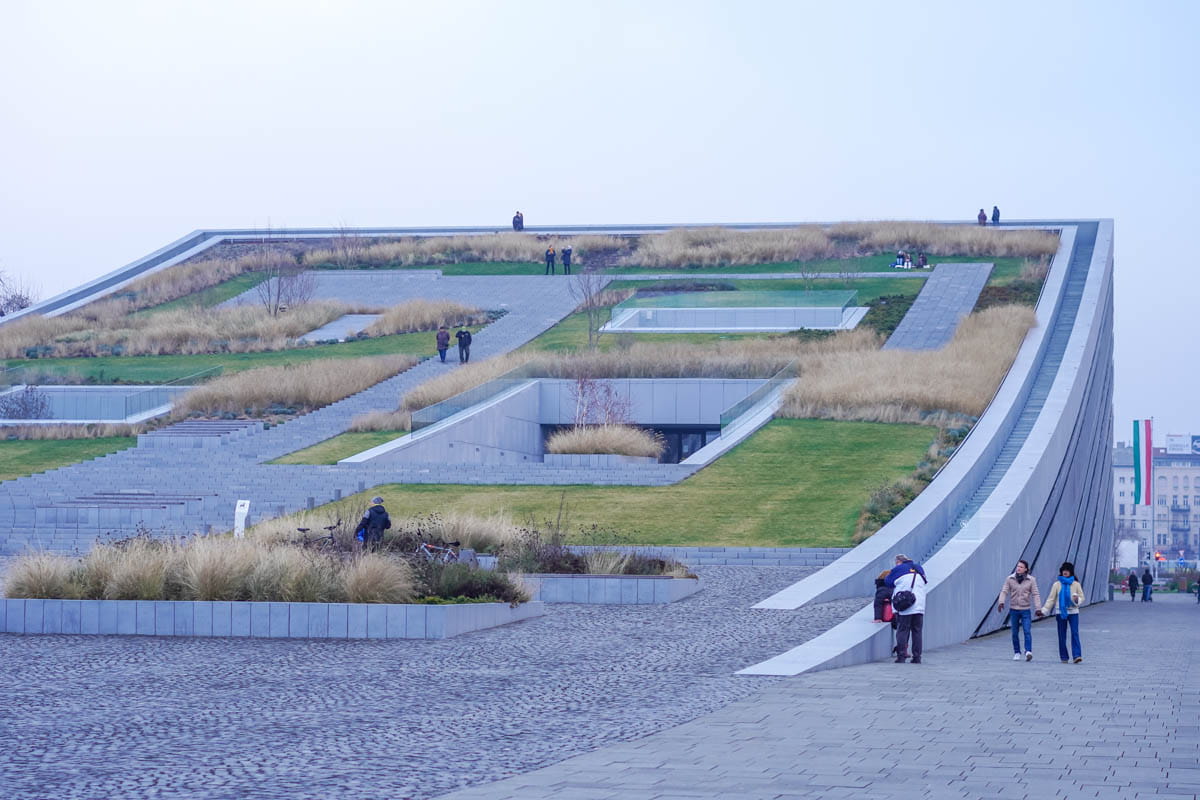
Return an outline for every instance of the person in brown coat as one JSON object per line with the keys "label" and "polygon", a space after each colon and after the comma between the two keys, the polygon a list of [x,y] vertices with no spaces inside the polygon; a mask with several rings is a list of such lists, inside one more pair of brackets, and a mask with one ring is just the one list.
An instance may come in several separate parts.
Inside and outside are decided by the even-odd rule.
{"label": "person in brown coat", "polygon": [[1042,603],[1036,580],[1031,574],[1028,562],[1024,560],[1019,560],[1013,573],[1005,579],[998,600],[998,611],[1003,614],[1007,602],[1009,609],[1009,615],[1014,653],[1013,660],[1020,660],[1022,656],[1020,633],[1024,631],[1024,657],[1026,661],[1032,660],[1031,617],[1035,612],[1038,617],[1044,616],[1042,611],[1039,607]]}
{"label": "person in brown coat", "polygon": [[443,324],[439,329],[436,335],[436,348],[442,363],[446,362],[446,353],[448,349],[450,337],[447,327]]}

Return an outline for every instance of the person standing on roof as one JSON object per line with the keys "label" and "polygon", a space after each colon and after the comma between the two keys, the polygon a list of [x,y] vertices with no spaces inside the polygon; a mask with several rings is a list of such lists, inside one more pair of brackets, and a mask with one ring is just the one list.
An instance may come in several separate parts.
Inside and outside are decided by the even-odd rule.
{"label": "person standing on roof", "polygon": [[572,246],[568,243],[563,247],[561,255],[562,257],[562,263],[564,270],[564,275],[571,275],[571,264],[573,252]]}
{"label": "person standing on roof", "polygon": [[994,206],[992,212],[991,219],[992,225],[999,225],[1000,221],[1000,212],[998,206]]}
{"label": "person standing on roof", "polygon": [[383,531],[391,528],[391,523],[389,515],[383,505],[383,497],[377,496],[371,499],[371,504],[364,513],[356,529],[356,536],[362,541],[364,549],[376,550],[382,539]]}
{"label": "person standing on roof", "polygon": [[984,226],[987,224],[988,220],[987,214],[983,208],[981,208],[977,216],[977,220],[979,225]]}
{"label": "person standing on roof", "polygon": [[545,265],[546,263],[545,275],[551,275],[555,274],[556,255],[555,248],[551,244],[545,252]]}
{"label": "person standing on roof", "polygon": [[524,225],[522,212],[516,211],[512,220],[512,226],[514,231],[519,232],[523,231]]}

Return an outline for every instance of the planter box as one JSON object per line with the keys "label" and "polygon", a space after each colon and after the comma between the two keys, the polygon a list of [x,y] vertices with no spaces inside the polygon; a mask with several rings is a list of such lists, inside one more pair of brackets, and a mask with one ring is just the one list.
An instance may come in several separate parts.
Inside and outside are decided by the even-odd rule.
{"label": "planter box", "polygon": [[563,467],[590,467],[594,468],[613,467],[624,467],[632,465],[657,465],[658,461],[655,457],[642,457],[611,454],[544,454],[544,463],[550,466]]}
{"label": "planter box", "polygon": [[441,639],[544,615],[543,602],[528,602],[514,609],[503,603],[440,605],[406,604],[343,604],[266,602],[220,602],[0,599],[0,632],[36,634],[142,635],[167,636],[225,636],[262,638]]}
{"label": "planter box", "polygon": [[535,599],[547,603],[620,604],[667,604],[691,595],[700,589],[700,580],[696,578],[675,578],[659,576],[591,575],[535,574],[527,576],[539,586]]}

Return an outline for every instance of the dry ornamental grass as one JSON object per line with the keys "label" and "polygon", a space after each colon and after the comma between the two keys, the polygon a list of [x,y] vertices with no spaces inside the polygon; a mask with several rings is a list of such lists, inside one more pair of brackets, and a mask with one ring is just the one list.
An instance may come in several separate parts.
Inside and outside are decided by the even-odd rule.
{"label": "dry ornamental grass", "polygon": [[661,437],[643,429],[629,425],[611,424],[580,426],[556,432],[550,436],[546,443],[546,452],[554,454],[609,454],[658,458],[666,447]]}
{"label": "dry ornamental grass", "polygon": [[375,322],[368,326],[365,332],[373,336],[380,336],[411,332],[436,330],[439,326],[478,325],[485,324],[488,320],[488,314],[480,309],[451,301],[425,300],[413,300],[389,308]]}
{"label": "dry ornamental grass", "polygon": [[210,416],[225,413],[258,415],[273,407],[309,410],[325,406],[370,387],[415,365],[419,359],[408,354],[349,359],[322,359],[289,366],[259,368],[220,377],[185,394],[176,402],[172,414],[176,419],[192,415]]}
{"label": "dry ornamental grass", "polygon": [[998,306],[965,317],[950,344],[938,351],[881,350],[873,346],[834,353],[811,352],[801,357],[799,381],[787,392],[779,417],[816,418],[886,422],[928,422],[929,412],[946,412],[978,416],[986,408],[1008,370],[1028,330],[1035,324],[1035,312],[1025,305]]}
{"label": "dry ornamental grass", "polygon": [[558,253],[567,242],[572,243],[576,262],[583,264],[588,251],[619,250],[626,245],[621,238],[592,235],[567,238],[554,237],[542,238],[532,234],[507,232],[495,234],[437,237],[409,237],[363,244],[349,255],[334,248],[313,249],[304,254],[303,263],[310,266],[354,266],[381,267],[449,264],[469,262],[541,262],[548,247],[553,246]]}

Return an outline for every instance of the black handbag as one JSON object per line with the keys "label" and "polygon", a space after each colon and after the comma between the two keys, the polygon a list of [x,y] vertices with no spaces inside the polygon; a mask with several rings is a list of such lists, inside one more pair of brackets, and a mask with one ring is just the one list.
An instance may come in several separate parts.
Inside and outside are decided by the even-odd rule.
{"label": "black handbag", "polygon": [[[914,591],[910,590],[901,590],[893,594],[892,599],[892,605],[895,610],[901,612],[908,610],[915,604],[917,599]],[[913,587],[917,576],[927,583],[926,579],[915,571],[911,573],[913,576]]]}

